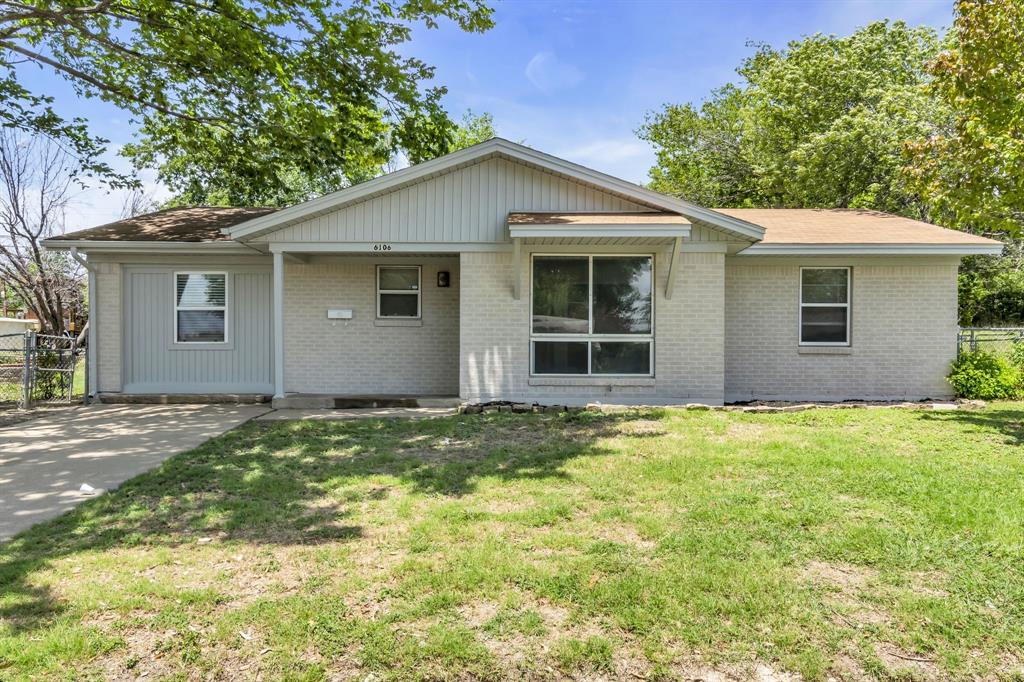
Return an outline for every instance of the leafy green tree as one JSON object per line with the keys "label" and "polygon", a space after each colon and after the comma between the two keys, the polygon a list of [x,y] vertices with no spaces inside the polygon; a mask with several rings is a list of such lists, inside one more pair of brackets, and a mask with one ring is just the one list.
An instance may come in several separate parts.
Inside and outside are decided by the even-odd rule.
{"label": "leafy green tree", "polygon": [[[293,166],[281,169],[276,185],[267,187],[245,182],[229,173],[226,169],[203,168],[207,159],[179,157],[161,166],[161,177],[176,176],[182,171],[171,166],[178,163],[194,168],[193,172],[204,177],[204,181],[180,191],[162,206],[201,205],[221,206],[240,205],[266,205],[287,206],[336,191],[357,182],[377,176],[385,169],[379,158],[371,159],[357,172],[346,172],[319,167],[312,175]],[[458,124],[453,124],[449,132],[449,141],[445,151],[455,151],[481,142],[496,136],[491,114],[476,115],[467,110]],[[391,169],[397,168],[400,160],[393,154],[386,167]],[[389,149],[387,143],[382,143],[382,149]]]}
{"label": "leafy green tree", "polygon": [[267,203],[286,193],[294,173],[316,190],[371,176],[399,149],[414,162],[444,152],[451,143],[451,123],[440,105],[443,88],[425,86],[434,70],[418,59],[398,54],[417,23],[432,27],[444,18],[471,32],[491,27],[491,10],[480,0],[353,0],[340,5],[332,0],[116,0],[74,1],[12,0],[0,6],[0,124],[51,137],[74,149],[87,172],[109,173],[97,160],[106,142],[89,134],[83,120],[63,118],[44,94],[34,92],[21,81],[26,61],[66,77],[80,96],[100,98],[130,112],[140,127],[141,139],[124,151],[138,166],[160,166],[160,179],[177,193],[199,196],[206,185],[216,185],[230,203]]}
{"label": "leafy green tree", "polygon": [[717,89],[699,109],[689,105],[671,105],[648,116],[638,135],[656,145],[658,164],[650,171],[654,188],[715,206],[868,207],[920,218],[927,217],[927,207],[906,184],[904,143],[931,134],[950,114],[928,94],[926,64],[940,52],[940,39],[931,29],[909,27],[901,22],[875,22],[846,37],[818,34],[791,43],[782,51],[760,44],[737,70],[744,82]]}
{"label": "leafy green tree", "polygon": [[922,194],[950,217],[950,222],[981,232],[1020,234],[1024,231],[1024,64],[1024,4],[1019,0],[957,0],[950,48],[940,53],[928,66],[935,79],[931,92],[955,113],[950,125],[909,145],[914,161],[914,177]]}
{"label": "leafy green tree", "polygon": [[486,113],[475,115],[472,110],[467,110],[458,125],[455,126],[449,151],[454,151],[478,144],[497,136],[492,114]]}
{"label": "leafy green tree", "polygon": [[747,97],[742,89],[730,84],[712,92],[711,96],[699,109],[689,104],[666,106],[662,112],[648,115],[639,135],[656,146],[657,165],[650,170],[651,187],[656,190],[684,197],[699,204],[714,206],[735,206],[762,205],[765,201],[758,189],[751,160],[746,152],[745,117],[742,110]]}

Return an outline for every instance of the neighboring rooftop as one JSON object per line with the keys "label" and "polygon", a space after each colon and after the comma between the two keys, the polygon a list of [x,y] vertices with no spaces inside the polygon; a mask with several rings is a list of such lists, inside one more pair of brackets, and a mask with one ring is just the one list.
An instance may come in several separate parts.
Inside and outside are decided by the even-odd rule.
{"label": "neighboring rooftop", "polygon": [[766,233],[760,244],[835,245],[990,245],[998,242],[964,232],[940,227],[932,224],[877,211],[858,209],[772,209],[717,208],[716,211],[763,227]]}
{"label": "neighboring rooftop", "polygon": [[77,231],[54,237],[47,241],[127,241],[150,242],[192,242],[231,241],[221,230],[279,210],[272,207],[177,207],[149,213],[91,228]]}
{"label": "neighboring rooftop", "polygon": [[632,224],[649,225],[654,224],[677,225],[686,225],[690,222],[684,217],[676,213],[662,212],[612,212],[604,213],[582,212],[578,213],[560,212],[519,212],[509,213],[507,221],[509,225],[627,225]]}

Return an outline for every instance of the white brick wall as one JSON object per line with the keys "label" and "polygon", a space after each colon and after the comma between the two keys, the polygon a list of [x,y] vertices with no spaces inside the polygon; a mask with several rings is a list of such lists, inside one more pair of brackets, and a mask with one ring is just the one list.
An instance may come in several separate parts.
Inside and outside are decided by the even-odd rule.
{"label": "white brick wall", "polygon": [[96,325],[98,378],[97,378],[98,390],[102,392],[121,392],[122,383],[122,267],[119,263],[107,262],[99,262],[96,266],[96,294],[98,305]]}
{"label": "white brick wall", "polygon": [[[727,400],[770,399],[911,399],[947,397],[952,393],[944,378],[955,352],[958,259],[953,257],[857,258],[802,259],[734,256],[726,259],[726,323],[725,391]],[[848,354],[801,354],[798,343],[799,266],[837,265],[852,266],[852,341]]]}
{"label": "white brick wall", "polygon": [[723,396],[724,349],[722,339],[723,327],[724,253],[683,253],[673,299],[664,298],[669,258],[663,253],[656,255],[655,332],[655,379],[612,379],[608,378],[544,379],[529,377],[529,253],[524,254],[521,263],[523,293],[517,302],[512,295],[514,267],[511,254],[462,253],[461,272],[465,286],[461,294],[461,338],[460,396],[473,402],[497,399],[576,404],[589,402],[665,404],[687,402],[721,403]]}
{"label": "white brick wall", "polygon": [[[664,252],[656,256],[655,341],[655,379],[612,379],[538,380],[529,377],[529,253],[522,254],[522,298],[512,300],[513,265],[511,253],[463,253],[460,260],[431,257],[403,259],[423,266],[423,321],[420,327],[375,326],[375,260],[368,258],[285,265],[286,388],[287,392],[456,394],[470,400],[510,399],[546,402],[673,403],[755,399],[946,398],[951,392],[944,379],[955,353],[957,257],[921,257],[798,258],[726,256],[719,253],[683,253],[673,299],[663,298],[669,260]],[[799,272],[800,265],[844,265],[853,267],[852,345],[847,355],[801,353],[797,343]],[[109,393],[122,390],[122,264],[98,260],[96,281],[99,390]],[[327,321],[327,308],[353,308],[356,317],[349,323]],[[452,287],[440,290],[435,283],[438,269],[452,273]]]}
{"label": "white brick wall", "polygon": [[[285,391],[305,393],[455,395],[458,390],[459,316],[459,265],[457,260],[433,258],[404,258],[401,264],[422,265],[422,326],[376,326],[375,261],[371,259],[307,264],[286,264],[284,290],[285,359]],[[328,308],[351,308],[355,315],[351,321],[327,320],[326,313]],[[439,269],[451,272],[450,288],[437,288],[436,279]]]}

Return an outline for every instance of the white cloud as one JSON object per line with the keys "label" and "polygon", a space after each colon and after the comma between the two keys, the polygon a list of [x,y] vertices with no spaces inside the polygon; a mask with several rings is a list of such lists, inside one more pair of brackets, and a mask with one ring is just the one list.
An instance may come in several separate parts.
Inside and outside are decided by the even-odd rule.
{"label": "white cloud", "polygon": [[601,139],[586,143],[576,147],[564,150],[560,155],[572,159],[579,159],[581,163],[596,161],[615,164],[647,157],[651,155],[650,147],[645,143],[635,139],[621,138],[617,139]]}
{"label": "white cloud", "polygon": [[535,87],[546,94],[574,87],[583,81],[584,75],[578,68],[571,64],[561,61],[552,51],[543,51],[537,53],[531,58],[524,71],[526,77]]}
{"label": "white cloud", "polygon": [[654,153],[649,145],[634,138],[620,137],[605,137],[583,141],[575,147],[556,149],[551,153],[585,166],[637,184],[646,183],[649,170],[655,161]]}

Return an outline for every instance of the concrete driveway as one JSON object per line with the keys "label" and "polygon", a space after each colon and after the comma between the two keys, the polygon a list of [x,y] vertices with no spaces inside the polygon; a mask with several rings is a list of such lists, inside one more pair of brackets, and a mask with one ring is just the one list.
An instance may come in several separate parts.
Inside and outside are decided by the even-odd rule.
{"label": "concrete driveway", "polygon": [[79,491],[83,483],[105,491],[114,488],[124,481],[148,470],[175,454],[196,447],[207,440],[269,411],[269,407],[206,405],[92,405],[66,411],[0,429],[0,542],[40,521],[59,515],[92,495]]}

